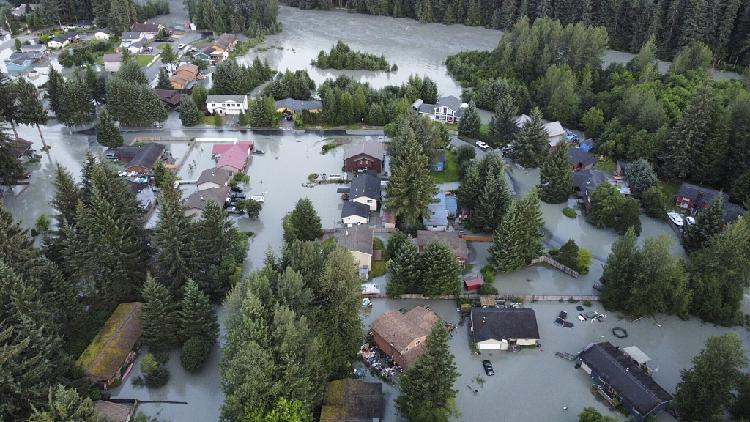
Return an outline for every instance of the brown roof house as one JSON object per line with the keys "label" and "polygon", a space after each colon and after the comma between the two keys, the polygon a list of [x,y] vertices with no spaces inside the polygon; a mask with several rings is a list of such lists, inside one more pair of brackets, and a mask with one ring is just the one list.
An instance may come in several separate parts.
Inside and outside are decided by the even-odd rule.
{"label": "brown roof house", "polygon": [[460,265],[464,265],[468,259],[469,252],[467,244],[465,240],[460,233],[454,231],[452,232],[446,232],[423,230],[418,230],[415,242],[420,253],[422,253],[427,245],[435,241],[444,242],[450,246]]}
{"label": "brown roof house", "polygon": [[344,158],[344,170],[348,172],[354,172],[370,170],[379,173],[383,171],[385,159],[385,147],[382,142],[372,141],[351,144],[347,149]]}
{"label": "brown roof house", "polygon": [[198,219],[202,216],[202,212],[206,204],[210,200],[222,207],[226,201],[229,191],[229,187],[225,186],[220,188],[211,188],[195,192],[188,197],[185,202],[185,215],[194,219]]}
{"label": "brown roof house", "polygon": [[178,67],[170,78],[170,82],[172,83],[172,87],[177,90],[190,90],[198,79],[199,79],[200,73],[198,66],[190,63],[183,63]]}
{"label": "brown roof house", "polygon": [[384,414],[384,397],[381,383],[372,383],[354,379],[343,379],[329,382],[320,417],[320,422],[370,422],[383,420]]}
{"label": "brown roof house", "polygon": [[135,412],[135,406],[129,404],[115,403],[111,401],[99,400],[93,402],[95,413],[101,418],[109,422],[129,422]]}
{"label": "brown roof house", "polygon": [[407,368],[413,365],[424,352],[424,344],[433,327],[440,319],[429,307],[418,306],[405,313],[396,310],[387,312],[383,314],[373,322],[372,327],[373,340],[376,346],[388,355],[392,357],[395,362],[402,367]]}
{"label": "brown roof house", "polygon": [[229,181],[233,178],[233,173],[229,170],[218,168],[211,168],[203,171],[197,180],[196,184],[199,191],[214,188],[221,188],[229,185]]}
{"label": "brown roof house", "polygon": [[142,146],[123,146],[116,148],[114,152],[119,160],[125,163],[127,170],[141,174],[150,174],[157,162],[161,160],[164,155],[165,149],[164,145],[156,143],[149,143]]}
{"label": "brown roof house", "polygon": [[154,92],[164,105],[172,109],[176,108],[179,105],[182,98],[182,94],[178,90],[168,89],[163,89],[155,88]]}
{"label": "brown roof house", "polygon": [[120,303],[103,327],[78,359],[77,363],[91,380],[104,386],[108,386],[126,377],[131,368],[136,356],[134,349],[140,338],[142,329],[140,320],[141,310],[141,303]]}

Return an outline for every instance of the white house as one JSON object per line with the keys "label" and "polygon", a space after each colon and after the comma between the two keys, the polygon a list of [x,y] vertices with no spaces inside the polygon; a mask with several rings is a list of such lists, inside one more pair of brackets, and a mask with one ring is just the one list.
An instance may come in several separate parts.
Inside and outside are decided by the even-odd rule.
{"label": "white house", "polygon": [[488,307],[484,308],[471,308],[471,329],[474,342],[479,350],[507,350],[517,346],[535,346],[540,338],[534,310],[529,308],[503,308]]}
{"label": "white house", "polygon": [[465,110],[469,105],[465,103],[462,103],[460,99],[454,96],[445,96],[438,99],[437,104],[429,104],[420,99],[416,100],[412,106],[420,115],[427,115],[432,119],[444,123],[457,123],[463,115]]}
{"label": "white house", "polygon": [[247,112],[248,108],[248,99],[247,95],[208,95],[206,102],[207,111],[212,114],[223,115],[238,115]]}
{"label": "white house", "polygon": [[94,39],[98,41],[107,41],[110,39],[110,35],[107,33],[99,31],[94,34]]}
{"label": "white house", "polygon": [[79,39],[79,34],[72,32],[66,32],[62,34],[54,37],[49,40],[46,47],[53,49],[58,49],[62,48],[66,46],[70,43],[75,41]]}
{"label": "white house", "polygon": [[128,51],[132,54],[139,54],[143,52],[144,50],[145,45],[146,41],[145,39],[141,39],[132,43],[127,47]]}
{"label": "white house", "polygon": [[565,130],[559,121],[545,123],[544,127],[548,134],[550,146],[556,146],[565,136]]}
{"label": "white house", "polygon": [[341,213],[342,221],[347,227],[351,227],[355,225],[365,224],[369,224],[369,216],[370,210],[368,206],[354,201],[345,201]]}
{"label": "white house", "polygon": [[368,173],[362,173],[356,175],[352,180],[350,188],[350,200],[364,205],[368,206],[370,211],[376,211],[378,206],[378,202],[381,198],[381,187],[380,180],[378,177]]}
{"label": "white house", "polygon": [[146,39],[151,40],[155,39],[159,32],[164,26],[160,24],[153,23],[147,22],[142,23],[135,23],[130,27],[131,32],[137,32],[142,34]]}
{"label": "white house", "polygon": [[121,42],[120,46],[124,48],[128,47],[132,44],[142,40],[146,40],[144,34],[140,32],[123,32],[121,35]]}
{"label": "white house", "polygon": [[122,62],[122,53],[111,53],[109,54],[105,54],[103,57],[104,68],[106,72],[116,72],[120,69]]}

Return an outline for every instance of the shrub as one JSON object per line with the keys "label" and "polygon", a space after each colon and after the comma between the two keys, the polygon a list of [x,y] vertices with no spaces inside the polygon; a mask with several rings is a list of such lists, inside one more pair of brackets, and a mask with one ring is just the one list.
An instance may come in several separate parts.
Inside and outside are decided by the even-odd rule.
{"label": "shrub", "polygon": [[562,212],[566,217],[571,218],[576,218],[577,214],[575,210],[574,209],[569,207],[566,207],[562,209]]}
{"label": "shrub", "polygon": [[584,300],[582,304],[583,304],[584,307],[590,307],[592,306],[592,302],[589,300]]}
{"label": "shrub", "polygon": [[150,388],[157,388],[166,384],[169,378],[169,372],[157,359],[153,354],[147,353],[142,360],[140,364],[141,371],[143,375],[145,385]]}
{"label": "shrub", "polygon": [[592,261],[592,256],[591,252],[585,249],[581,248],[578,253],[575,270],[582,274],[587,274],[589,271],[589,267]]}
{"label": "shrub", "polygon": [[222,123],[222,118],[219,114],[213,116],[213,125],[216,126],[221,126],[223,122]]}
{"label": "shrub", "polygon": [[652,186],[641,194],[641,204],[644,208],[644,212],[649,216],[655,218],[664,218],[667,209],[668,197],[664,190],[657,186]]}
{"label": "shrub", "polygon": [[479,293],[481,295],[495,295],[499,294],[497,289],[494,285],[490,284],[484,284],[480,286]]}
{"label": "shrub", "polygon": [[210,354],[213,342],[209,339],[202,336],[189,338],[183,345],[181,351],[180,360],[183,367],[189,372],[196,372],[202,367]]}
{"label": "shrub", "polygon": [[494,268],[490,265],[485,265],[480,271],[481,274],[483,278],[485,285],[492,285],[495,279],[495,275],[496,275]]}

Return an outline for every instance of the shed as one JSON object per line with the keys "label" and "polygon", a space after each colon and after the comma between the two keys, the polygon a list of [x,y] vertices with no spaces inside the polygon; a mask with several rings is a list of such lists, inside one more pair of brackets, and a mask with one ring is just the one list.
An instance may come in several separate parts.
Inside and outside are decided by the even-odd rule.
{"label": "shed", "polygon": [[372,329],[373,341],[378,348],[391,357],[399,365],[404,368],[410,368],[424,352],[424,344],[433,327],[440,319],[429,307],[418,306],[404,313],[395,310],[384,313],[373,322]]}
{"label": "shed", "polygon": [[372,383],[354,379],[343,379],[329,382],[321,411],[320,422],[370,422],[383,420],[384,414],[384,397],[381,383]]}
{"label": "shed", "polygon": [[471,331],[478,350],[507,350],[515,346],[535,346],[540,338],[534,310],[529,308],[502,308],[489,307],[485,308],[472,308],[471,315]]}
{"label": "shed", "polygon": [[464,289],[468,291],[479,291],[484,282],[483,277],[479,274],[469,274],[463,277],[463,281]]}
{"label": "shed", "polygon": [[135,406],[122,403],[115,403],[111,401],[103,400],[97,400],[93,402],[95,413],[101,418],[109,422],[129,422],[135,411]]}
{"label": "shed", "polygon": [[96,336],[78,359],[77,363],[92,381],[107,386],[120,379],[128,373],[129,367],[135,359],[135,354],[133,350],[140,338],[142,329],[140,320],[141,310],[141,302],[119,304],[113,313]]}

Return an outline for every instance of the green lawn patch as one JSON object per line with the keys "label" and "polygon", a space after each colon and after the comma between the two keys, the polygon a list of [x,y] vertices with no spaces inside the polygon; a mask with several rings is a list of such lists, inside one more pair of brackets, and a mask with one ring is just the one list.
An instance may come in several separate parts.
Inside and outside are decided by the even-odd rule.
{"label": "green lawn patch", "polygon": [[601,157],[594,166],[595,169],[601,171],[609,173],[613,173],[616,169],[616,162],[610,158],[606,157]]}
{"label": "green lawn patch", "polygon": [[433,179],[436,183],[456,182],[460,180],[460,174],[459,167],[456,156],[454,152],[449,150],[445,150],[445,166],[443,171],[439,172],[432,171]]}
{"label": "green lawn patch", "polygon": [[142,67],[144,67],[148,65],[151,61],[153,59],[154,55],[148,54],[139,54],[135,56],[135,60],[138,65]]}
{"label": "green lawn patch", "polygon": [[481,140],[485,140],[488,138],[489,134],[489,124],[484,124],[480,125],[480,138]]}
{"label": "green lawn patch", "polygon": [[372,261],[372,267],[369,273],[368,277],[371,279],[384,275],[386,273],[387,269],[386,261],[381,260],[381,261]]}
{"label": "green lawn patch", "polygon": [[220,126],[221,124],[221,118],[220,116],[210,115],[203,115],[205,116],[201,116],[201,123],[207,125]]}

